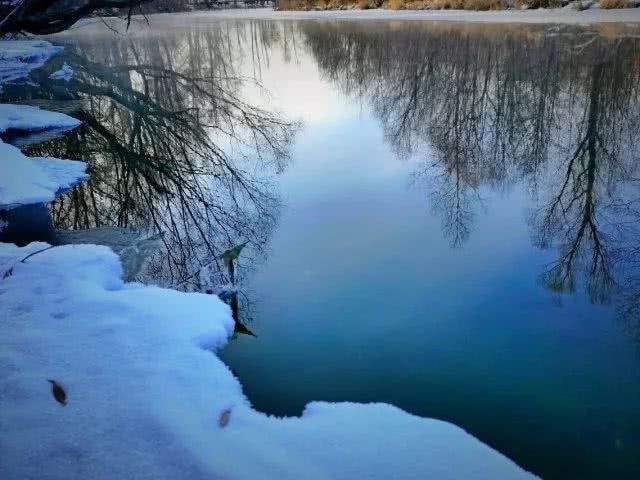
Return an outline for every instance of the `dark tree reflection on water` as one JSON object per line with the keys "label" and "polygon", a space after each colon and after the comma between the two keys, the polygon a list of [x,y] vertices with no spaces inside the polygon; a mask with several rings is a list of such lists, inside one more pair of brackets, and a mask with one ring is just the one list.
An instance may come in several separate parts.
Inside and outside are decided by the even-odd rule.
{"label": "dark tree reflection on water", "polygon": [[637,130],[640,123],[640,39],[626,31],[600,32],[559,27],[530,29],[480,26],[404,25],[388,36],[387,26],[376,29],[317,23],[304,25],[307,41],[323,73],[347,93],[368,103],[382,124],[386,140],[400,157],[424,156],[422,166],[415,172],[415,180],[427,182],[431,207],[441,217],[443,231],[453,247],[461,247],[470,236],[483,204],[482,191],[509,191],[517,182],[527,186],[533,205],[529,220],[534,244],[557,251],[556,260],[541,274],[540,281],[552,291],[569,292],[582,285],[593,302],[606,303],[615,298],[621,314],[631,326],[637,326],[640,309],[640,253],[638,169],[640,165]]}
{"label": "dark tree reflection on water", "polygon": [[84,229],[103,226],[134,227],[163,233],[164,249],[150,261],[145,275],[156,283],[204,290],[215,284],[228,283],[220,256],[225,250],[248,240],[250,247],[245,252],[238,273],[262,252],[276,222],[279,202],[270,180],[285,169],[288,161],[288,148],[298,126],[273,112],[258,107],[242,99],[241,89],[256,79],[241,76],[239,65],[244,55],[250,55],[258,68],[264,60],[254,48],[256,33],[261,35],[259,44],[279,41],[274,32],[250,26],[228,30],[224,26],[163,35],[152,41],[145,37],[103,37],[96,39],[83,36],[57,60],[67,62],[75,71],[73,80],[63,87],[41,80],[41,90],[32,93],[38,97],[80,100],[81,108],[73,114],[83,121],[81,128],[64,137],[33,147],[29,154],[88,160],[91,173],[90,181],[75,188],[52,205],[53,224],[60,229]]}

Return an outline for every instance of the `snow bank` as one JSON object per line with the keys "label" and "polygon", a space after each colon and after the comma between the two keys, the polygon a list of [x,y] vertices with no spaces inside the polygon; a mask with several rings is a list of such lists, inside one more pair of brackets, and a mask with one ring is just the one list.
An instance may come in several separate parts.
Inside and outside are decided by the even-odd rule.
{"label": "snow bank", "polygon": [[[419,418],[385,404],[310,403],[301,418],[273,418],[254,411],[242,393],[240,384],[211,350],[221,348],[234,328],[229,308],[213,295],[186,293],[123,282],[117,256],[104,246],[70,245],[46,250],[20,262],[27,254],[47,247],[36,243],[23,248],[0,243],[0,422],[4,434],[0,438],[0,479],[9,480],[26,478],[105,479],[289,479],[517,479],[534,478],[510,461],[455,426],[439,421]],[[60,405],[54,399],[47,379],[57,380],[67,392],[67,406]]]}
{"label": "snow bank", "polygon": [[61,51],[64,47],[54,46],[49,42],[41,40],[0,40],[0,84],[5,82],[15,80],[27,76],[30,71],[43,65],[48,59]]}
{"label": "snow bank", "polygon": [[13,208],[22,205],[52,201],[58,193],[70,188],[75,184],[86,179],[86,164],[82,162],[49,158],[28,158],[18,148],[0,141],[0,210]]}
{"label": "snow bank", "polygon": [[26,105],[0,104],[0,134],[9,130],[36,131],[53,129],[58,130],[66,130],[74,128],[80,125],[80,121],[65,114],[43,110],[35,106]]}
{"label": "snow bank", "polygon": [[[87,177],[85,174],[86,164],[76,161],[47,158],[28,158],[19,149],[0,140],[0,210],[28,204],[52,201],[57,193],[70,188]],[[0,104],[0,134],[9,130],[37,131],[50,130],[62,131],[77,127],[81,122],[65,114],[43,110],[37,107],[22,105]]]}

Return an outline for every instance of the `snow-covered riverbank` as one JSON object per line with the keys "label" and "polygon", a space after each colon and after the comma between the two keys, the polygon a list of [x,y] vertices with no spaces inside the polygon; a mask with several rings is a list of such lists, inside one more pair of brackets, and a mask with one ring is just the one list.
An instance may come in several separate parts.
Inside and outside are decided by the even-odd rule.
{"label": "snow-covered riverbank", "polygon": [[[52,201],[58,193],[85,179],[85,163],[68,160],[26,157],[19,149],[0,140],[0,210],[28,204]],[[0,84],[26,77],[32,69],[39,68],[52,56],[61,51],[61,47],[54,46],[48,42],[37,40],[24,40],[14,41],[0,40]],[[0,134],[12,131],[21,132],[36,132],[48,130],[57,130],[62,131],[77,127],[81,122],[64,114],[42,110],[34,106],[0,104]]]}
{"label": "snow-covered riverbank", "polygon": [[580,11],[570,8],[518,10],[483,11],[449,10],[402,10],[396,11],[381,9],[357,10],[293,11],[276,11],[269,9],[248,9],[196,12],[185,14],[162,14],[152,15],[154,19],[169,16],[181,15],[188,19],[196,20],[200,18],[222,18],[276,20],[290,19],[333,20],[405,20],[494,23],[565,24],[581,25],[603,23],[634,24],[640,24],[640,8],[618,9],[607,10],[596,8]]}
{"label": "snow-covered riverbank", "polygon": [[[241,384],[215,354],[233,333],[234,324],[229,307],[213,295],[186,293],[122,281],[121,259],[106,246],[72,245],[57,247],[34,243],[23,248],[0,242],[0,479],[25,479],[205,479],[218,478],[241,479],[514,479],[535,478],[510,460],[457,427],[442,421],[416,417],[387,404],[310,403],[301,418],[274,418],[255,411],[242,392]],[[0,209],[51,200],[58,191],[84,178],[84,163],[61,160],[29,158],[12,145],[0,142]],[[24,106],[1,105],[0,129],[34,130],[76,127],[78,122],[64,115]],[[25,72],[42,65],[45,51],[11,61]],[[54,380],[58,390],[53,391],[49,380]],[[41,47],[51,53],[51,44]]]}
{"label": "snow-covered riverbank", "polygon": [[[4,431],[0,439],[0,476],[4,479],[47,478],[86,479],[169,478],[314,479],[414,479],[516,479],[533,478],[510,461],[452,424],[413,416],[385,404],[309,403],[302,417],[278,419],[254,411],[242,393],[241,384],[213,352],[225,344],[234,327],[228,307],[212,295],[186,293],[122,282],[119,258],[104,246],[71,245],[43,251],[20,263],[20,259],[47,246],[38,243],[22,248],[0,243],[0,269],[12,272],[0,281],[3,320],[0,327],[1,374],[0,419]],[[63,407],[53,399],[47,379],[57,380],[67,392],[67,405]]]}
{"label": "snow-covered riverbank", "polygon": [[0,40],[0,84],[19,79],[25,77],[31,70],[43,66],[48,59],[62,50],[62,47],[55,46],[48,42],[38,40],[22,39],[20,40]]}

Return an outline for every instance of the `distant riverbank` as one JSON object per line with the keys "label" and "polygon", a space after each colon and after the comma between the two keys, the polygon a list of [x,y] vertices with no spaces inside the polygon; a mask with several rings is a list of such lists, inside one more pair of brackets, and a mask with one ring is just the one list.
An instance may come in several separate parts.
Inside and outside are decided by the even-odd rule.
{"label": "distant riverbank", "polygon": [[413,10],[361,9],[310,11],[277,11],[269,9],[250,9],[198,12],[188,14],[190,18],[201,16],[214,16],[222,18],[247,18],[271,20],[284,19],[348,20],[407,20],[483,22],[492,23],[585,24],[603,23],[640,24],[640,8],[616,9],[605,9],[595,8],[579,11],[569,6],[564,8],[550,9],[479,11],[455,10]]}

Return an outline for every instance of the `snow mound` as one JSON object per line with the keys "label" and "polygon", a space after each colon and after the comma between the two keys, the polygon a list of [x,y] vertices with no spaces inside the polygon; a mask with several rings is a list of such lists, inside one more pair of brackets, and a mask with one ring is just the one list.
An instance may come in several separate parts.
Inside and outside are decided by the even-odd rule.
{"label": "snow mound", "polygon": [[74,128],[80,125],[80,121],[63,113],[53,112],[41,109],[35,106],[26,105],[0,104],[0,134],[9,130],[18,130],[31,132],[51,129],[62,130],[66,130]]}
{"label": "snow mound", "polygon": [[[23,248],[0,243],[0,422],[4,434],[0,436],[0,479],[9,480],[26,478],[105,479],[281,479],[522,479],[535,477],[460,429],[447,423],[413,416],[385,404],[310,403],[301,418],[273,418],[253,410],[229,369],[210,350],[221,348],[234,330],[230,309],[213,295],[180,292],[123,281],[118,257],[109,248],[87,245],[70,245],[47,249],[20,262],[29,254],[48,247],[44,244],[32,244]],[[66,392],[66,407],[55,401],[48,379],[56,380]]]}
{"label": "snow mound", "polygon": [[[22,205],[52,201],[57,194],[86,179],[86,164],[82,162],[49,158],[28,158],[19,149],[0,140],[0,210],[13,208]],[[0,133],[14,130],[31,132],[50,130],[63,131],[77,127],[81,122],[65,114],[43,110],[38,107],[25,105],[0,104]]]}
{"label": "snow mound", "polygon": [[[81,121],[62,113],[45,110],[37,106],[25,105],[0,104],[0,134],[4,134],[2,138],[17,146],[23,146],[43,142],[58,137],[63,133],[80,125]],[[73,102],[64,102],[63,106],[50,101],[43,101],[54,108],[69,107]]]}
{"label": "snow mound", "polygon": [[63,80],[67,82],[71,80],[73,76],[73,69],[65,62],[60,70],[58,70],[50,74],[49,78],[57,80]]}
{"label": "snow mound", "polygon": [[49,158],[30,158],[24,155],[18,148],[0,141],[0,210],[13,208],[23,205],[52,201],[57,194],[86,179],[86,164],[82,162]]}
{"label": "snow mound", "polygon": [[64,48],[60,46],[55,46],[46,41],[40,40],[0,40],[0,84],[5,82],[15,80],[27,76],[30,71],[43,65],[47,60],[61,51]]}

